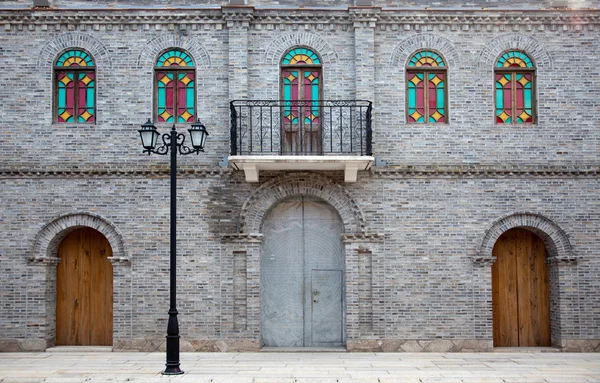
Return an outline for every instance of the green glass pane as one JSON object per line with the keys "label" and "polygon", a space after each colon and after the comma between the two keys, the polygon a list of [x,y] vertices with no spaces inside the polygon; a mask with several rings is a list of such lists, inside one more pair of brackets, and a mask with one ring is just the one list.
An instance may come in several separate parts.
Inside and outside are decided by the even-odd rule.
{"label": "green glass pane", "polygon": [[[440,87],[438,86],[436,93],[436,106],[439,110],[440,109],[444,108],[445,104],[445,100],[443,84],[442,87]],[[444,83],[439,83],[442,84]]]}
{"label": "green glass pane", "polygon": [[[188,84],[186,91],[186,108],[189,109],[193,109],[194,107],[194,93],[193,82],[192,82]],[[193,114],[195,113],[190,113]]]}
{"label": "green glass pane", "polygon": [[[531,109],[532,107],[532,92],[530,88],[528,89],[526,88],[523,93],[524,99],[524,107],[527,109]],[[527,112],[530,114],[532,113]]]}

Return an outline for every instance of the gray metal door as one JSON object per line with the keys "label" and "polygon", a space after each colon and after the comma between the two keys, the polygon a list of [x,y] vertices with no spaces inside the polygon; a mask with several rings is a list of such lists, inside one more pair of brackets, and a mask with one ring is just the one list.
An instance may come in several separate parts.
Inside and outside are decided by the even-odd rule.
{"label": "gray metal door", "polygon": [[319,347],[342,346],[345,338],[343,290],[344,286],[344,255],[341,239],[342,223],[337,212],[325,202],[307,197],[298,197],[281,202],[268,213],[263,224],[264,241],[263,256],[261,260],[261,328],[264,345],[274,347]]}

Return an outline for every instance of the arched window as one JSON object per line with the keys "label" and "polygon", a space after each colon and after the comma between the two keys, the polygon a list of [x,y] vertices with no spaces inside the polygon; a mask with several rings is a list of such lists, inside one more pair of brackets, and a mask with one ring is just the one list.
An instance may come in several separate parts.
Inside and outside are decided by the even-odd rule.
{"label": "arched window", "polygon": [[290,152],[317,152],[321,151],[320,134],[320,106],[318,101],[322,98],[322,62],[319,56],[309,48],[303,47],[296,47],[286,52],[281,62],[281,98],[283,102],[283,113],[282,124],[284,128],[285,135],[283,143],[283,151]]}
{"label": "arched window", "polygon": [[535,67],[529,56],[523,52],[519,51],[508,51],[501,55],[496,64],[494,73],[495,79],[495,119],[497,124],[504,124],[535,123],[535,101],[534,97],[535,87]]}
{"label": "arched window", "polygon": [[171,123],[181,123],[194,122],[196,117],[196,95],[195,68],[193,60],[186,52],[175,49],[171,49],[161,54],[156,63],[155,70],[155,120],[160,123],[162,122]]}
{"label": "arched window", "polygon": [[87,52],[79,49],[71,49],[61,54],[56,61],[54,68],[55,88],[54,117],[54,121],[58,123],[95,123],[96,119],[95,90],[95,85],[96,71],[93,59]]}
{"label": "arched window", "polygon": [[444,123],[448,122],[447,107],[447,71],[445,62],[441,55],[431,50],[423,50],[414,54],[409,61],[406,68],[407,99],[406,104],[407,122],[412,123]]}

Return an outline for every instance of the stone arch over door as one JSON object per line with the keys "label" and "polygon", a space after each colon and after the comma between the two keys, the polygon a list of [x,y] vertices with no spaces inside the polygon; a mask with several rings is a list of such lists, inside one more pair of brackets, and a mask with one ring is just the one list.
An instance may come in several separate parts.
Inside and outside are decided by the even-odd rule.
{"label": "stone arch over door", "polygon": [[[260,347],[261,319],[261,259],[264,255],[263,221],[271,209],[287,199],[302,196],[326,202],[338,215],[342,225],[341,239],[345,266],[344,296],[345,302],[356,302],[361,298],[358,304],[347,305],[344,312],[345,321],[346,346],[348,350],[355,350],[365,336],[383,336],[384,322],[380,319],[381,309],[373,305],[371,298],[383,294],[383,262],[378,262],[383,256],[383,234],[367,232],[367,223],[363,213],[354,199],[344,188],[327,177],[317,173],[303,172],[293,172],[274,178],[257,187],[248,197],[242,207],[239,218],[239,228],[237,232],[223,235],[222,239],[226,256],[222,264],[233,265],[234,273],[230,267],[222,269],[222,273],[230,273],[232,287],[224,291],[224,296],[231,295],[236,298],[230,303],[233,307],[231,317],[233,325],[227,331],[236,337],[250,339],[255,351]],[[348,282],[360,280],[366,281],[361,288],[355,283]],[[236,272],[236,265],[240,266],[242,272]]]}
{"label": "stone arch over door", "polygon": [[263,219],[268,210],[278,202],[286,198],[299,195],[312,196],[323,200],[337,210],[343,222],[345,233],[357,234],[365,232],[366,222],[363,214],[355,200],[339,185],[332,182],[329,178],[315,173],[302,172],[300,173],[291,173],[273,179],[259,186],[244,203],[240,215],[240,233],[250,234],[262,232]]}
{"label": "stone arch over door", "polygon": [[[564,337],[562,319],[566,316],[572,317],[579,315],[572,310],[579,311],[568,304],[571,285],[577,281],[572,278],[577,274],[576,269],[577,259],[574,255],[570,241],[565,231],[549,218],[537,213],[525,212],[516,212],[497,219],[488,226],[477,248],[477,256],[472,260],[477,264],[490,267],[498,260],[492,254],[495,245],[502,236],[514,229],[523,229],[536,235],[543,243],[546,253],[545,263],[548,268],[550,311],[550,333],[552,345],[560,345]],[[492,272],[480,274],[486,278],[481,281],[492,293]],[[493,326],[492,315],[492,306],[487,308],[489,315],[489,323]],[[489,302],[493,301],[489,296]]]}
{"label": "stone arch over door", "polygon": [[96,214],[87,212],[75,212],[62,215],[53,219],[37,233],[28,260],[28,279],[35,281],[28,284],[27,294],[32,304],[28,306],[28,317],[30,322],[40,323],[39,332],[36,336],[40,337],[37,349],[42,349],[55,345],[56,339],[56,304],[57,282],[57,266],[61,260],[57,255],[58,248],[62,241],[71,233],[78,229],[85,228],[92,228],[104,236],[112,249],[112,257],[108,258],[113,268],[113,302],[125,303],[116,307],[113,303],[113,346],[118,349],[118,338],[131,334],[131,330],[128,324],[131,319],[131,314],[129,309],[123,307],[131,305],[130,281],[131,277],[130,260],[127,255],[122,236],[113,224],[104,218]]}

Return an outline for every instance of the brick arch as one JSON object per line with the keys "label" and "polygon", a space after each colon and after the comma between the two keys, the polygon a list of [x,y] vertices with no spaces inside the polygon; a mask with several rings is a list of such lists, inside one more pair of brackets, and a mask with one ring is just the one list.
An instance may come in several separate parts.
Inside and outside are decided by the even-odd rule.
{"label": "brick arch", "polygon": [[548,259],[552,259],[570,261],[574,259],[572,248],[567,234],[554,222],[548,218],[540,214],[525,212],[518,212],[503,217],[491,223],[485,231],[484,235],[480,242],[477,252],[478,259],[486,259],[493,260],[492,255],[492,251],[495,244],[499,237],[505,232],[514,228],[524,228],[534,233],[540,237],[546,246]]}
{"label": "brick arch", "polygon": [[437,51],[442,54],[447,64],[448,68],[455,68],[459,65],[460,57],[452,42],[444,37],[433,34],[426,33],[411,36],[403,40],[395,46],[390,57],[389,64],[391,67],[398,68],[404,68],[406,65],[410,57],[416,52],[423,49],[431,49]]}
{"label": "brick arch", "polygon": [[161,52],[169,48],[180,48],[186,50],[193,58],[196,68],[211,68],[211,61],[209,53],[199,41],[193,38],[176,34],[166,34],[157,37],[147,42],[138,57],[137,64],[137,68],[153,68],[156,60]]}
{"label": "brick arch", "polygon": [[339,185],[334,183],[327,177],[314,173],[306,173],[291,173],[271,180],[263,184],[253,192],[243,205],[240,216],[240,233],[260,233],[262,229],[263,218],[269,210],[279,202],[289,197],[301,195],[305,195],[317,197],[325,201],[337,210],[343,222],[345,233],[363,233],[365,229],[365,222],[364,215],[352,197]]}
{"label": "brick arch", "polygon": [[337,63],[339,60],[337,53],[326,39],[315,33],[304,31],[306,32],[294,32],[280,35],[272,40],[268,41],[265,56],[265,64],[274,66],[278,66],[285,52],[291,48],[297,46],[307,46],[314,50],[321,58],[324,64],[330,64]]}
{"label": "brick arch", "polygon": [[514,49],[523,51],[531,57],[535,63],[537,69],[544,70],[553,70],[553,64],[552,58],[541,42],[530,36],[515,34],[506,34],[495,38],[488,43],[486,45],[480,54],[478,62],[480,67],[490,69],[494,68],[498,57],[505,51]]}
{"label": "brick arch", "polygon": [[87,227],[93,228],[101,233],[106,237],[110,244],[112,249],[112,257],[117,260],[126,259],[126,250],[123,241],[122,236],[113,224],[96,214],[88,212],[76,212],[62,215],[54,219],[43,227],[38,233],[35,238],[33,247],[30,255],[33,260],[51,259],[56,257],[58,247],[62,240],[70,233],[78,228]]}
{"label": "brick arch", "polygon": [[112,69],[112,61],[109,52],[105,45],[99,40],[91,35],[77,32],[67,32],[56,37],[46,43],[41,50],[38,56],[38,60],[37,64],[38,68],[43,68],[50,73],[54,65],[54,62],[59,54],[64,51],[71,48],[82,48],[89,52],[94,60],[96,67],[100,69]]}

